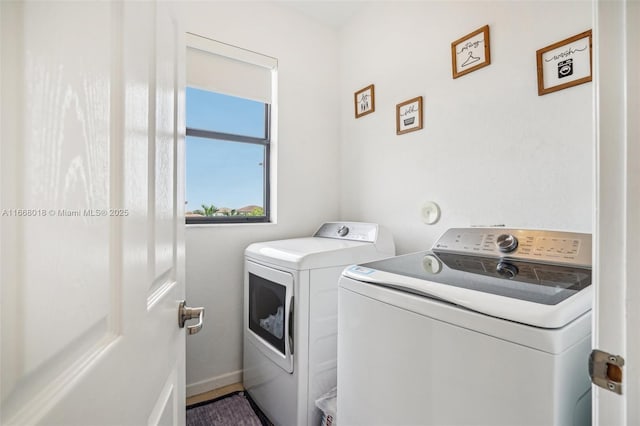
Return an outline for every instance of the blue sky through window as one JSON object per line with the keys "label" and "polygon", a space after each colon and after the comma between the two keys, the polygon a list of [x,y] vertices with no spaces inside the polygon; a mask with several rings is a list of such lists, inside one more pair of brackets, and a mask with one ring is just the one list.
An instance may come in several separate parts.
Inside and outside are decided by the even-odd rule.
{"label": "blue sky through window", "polygon": [[[214,205],[219,208],[236,209],[250,205],[263,206],[264,170],[264,160],[265,146],[257,144],[234,142],[187,136],[186,141],[186,211],[201,209],[201,204]],[[188,128],[207,130],[263,138],[265,130],[265,115],[263,103],[188,87],[186,93],[186,123]]]}

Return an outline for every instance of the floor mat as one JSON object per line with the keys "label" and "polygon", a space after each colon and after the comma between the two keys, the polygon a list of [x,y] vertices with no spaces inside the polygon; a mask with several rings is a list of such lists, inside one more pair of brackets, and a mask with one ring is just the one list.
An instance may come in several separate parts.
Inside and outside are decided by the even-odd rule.
{"label": "floor mat", "polygon": [[188,406],[186,412],[186,426],[270,426],[271,424],[250,399],[245,392],[239,391],[216,399]]}

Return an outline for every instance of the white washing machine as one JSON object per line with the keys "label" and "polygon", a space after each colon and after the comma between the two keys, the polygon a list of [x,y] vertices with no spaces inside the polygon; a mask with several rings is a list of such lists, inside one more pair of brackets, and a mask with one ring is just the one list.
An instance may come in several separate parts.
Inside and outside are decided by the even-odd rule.
{"label": "white washing machine", "polygon": [[449,229],[430,250],[350,267],[343,272],[339,289],[338,374],[338,423],[345,425],[392,425],[583,426],[591,424],[591,389],[587,363],[591,347],[591,236],[587,234],[495,228]]}
{"label": "white washing machine", "polygon": [[322,415],[315,406],[315,400],[336,385],[338,281],[342,271],[348,265],[386,258],[395,255],[395,246],[390,232],[377,224],[345,222],[324,223],[312,237],[290,239],[252,244],[245,250],[243,385],[251,397],[270,420],[277,425],[289,426],[318,425]]}

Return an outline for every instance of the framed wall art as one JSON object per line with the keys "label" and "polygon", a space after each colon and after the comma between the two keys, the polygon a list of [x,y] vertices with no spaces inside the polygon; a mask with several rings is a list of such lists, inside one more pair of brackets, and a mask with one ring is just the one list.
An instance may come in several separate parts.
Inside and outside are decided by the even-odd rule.
{"label": "framed wall art", "polygon": [[489,25],[485,25],[477,30],[451,43],[452,61],[452,70],[454,79],[491,64],[490,51]]}
{"label": "framed wall art", "polygon": [[422,107],[423,103],[422,96],[420,96],[401,103],[396,106],[396,133],[399,135],[418,130],[423,128],[423,117]]}
{"label": "framed wall art", "polygon": [[570,87],[592,81],[592,31],[589,30],[574,36],[540,49],[536,53],[537,64],[538,94],[540,96]]}
{"label": "framed wall art", "polygon": [[359,118],[367,114],[371,113],[375,111],[375,100],[374,85],[372,84],[354,93],[355,118]]}

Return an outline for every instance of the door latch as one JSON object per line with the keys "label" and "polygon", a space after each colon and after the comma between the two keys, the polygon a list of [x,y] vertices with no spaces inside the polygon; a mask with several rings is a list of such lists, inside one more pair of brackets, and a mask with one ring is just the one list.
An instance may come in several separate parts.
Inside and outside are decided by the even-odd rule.
{"label": "door latch", "polygon": [[624,359],[618,355],[613,355],[606,352],[595,349],[591,352],[589,359],[589,373],[593,384],[621,395],[623,392],[622,386]]}
{"label": "door latch", "polygon": [[178,319],[180,328],[184,328],[186,321],[197,318],[199,323],[191,326],[187,326],[187,331],[189,335],[195,334],[199,332],[203,325],[204,307],[200,307],[196,308],[187,307],[184,300],[179,303],[179,310]]}

